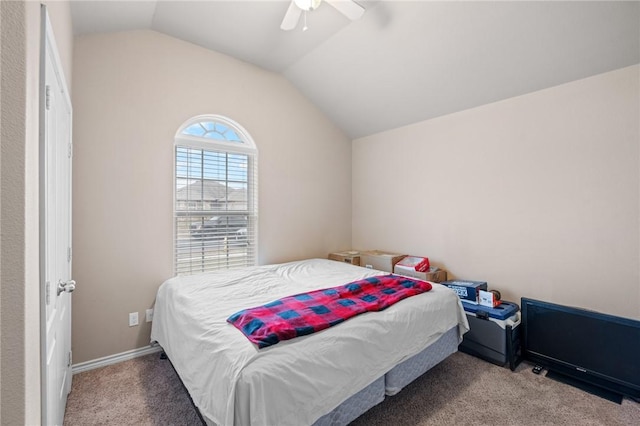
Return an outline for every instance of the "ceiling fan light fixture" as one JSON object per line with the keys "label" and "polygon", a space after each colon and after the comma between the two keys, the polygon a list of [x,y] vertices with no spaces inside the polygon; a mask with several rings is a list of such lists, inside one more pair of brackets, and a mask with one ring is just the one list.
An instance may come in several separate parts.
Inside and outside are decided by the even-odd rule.
{"label": "ceiling fan light fixture", "polygon": [[[317,9],[323,0],[290,0],[289,5],[282,22],[280,26],[281,30],[289,31],[296,28],[302,14],[304,14],[305,22],[303,31],[307,29],[306,20],[306,13]],[[327,3],[350,20],[355,20],[360,18],[363,14],[365,9],[353,0],[326,0]]]}
{"label": "ceiling fan light fixture", "polygon": [[320,4],[322,0],[293,0],[297,7],[304,11],[308,11],[315,10]]}

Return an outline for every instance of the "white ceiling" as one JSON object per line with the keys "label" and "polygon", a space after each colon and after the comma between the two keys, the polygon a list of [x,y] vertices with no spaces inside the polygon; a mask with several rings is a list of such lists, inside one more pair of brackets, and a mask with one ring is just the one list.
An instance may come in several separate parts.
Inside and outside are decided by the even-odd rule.
{"label": "white ceiling", "polygon": [[351,22],[325,2],[308,14],[308,30],[283,31],[278,28],[290,2],[265,0],[189,1],[103,1],[73,0],[71,7],[74,34],[150,29],[232,56],[284,75],[338,126],[354,139],[409,124],[553,86],[619,68],[640,63],[640,2],[548,1],[531,2],[387,1],[357,0],[367,10],[360,20]]}

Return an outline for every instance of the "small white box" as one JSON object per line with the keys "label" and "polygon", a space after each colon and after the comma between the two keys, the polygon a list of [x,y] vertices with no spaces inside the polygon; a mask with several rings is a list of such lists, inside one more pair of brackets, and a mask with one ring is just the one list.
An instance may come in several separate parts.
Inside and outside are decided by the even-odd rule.
{"label": "small white box", "polygon": [[492,308],[496,306],[495,294],[491,292],[482,290],[479,290],[479,305],[484,306]]}

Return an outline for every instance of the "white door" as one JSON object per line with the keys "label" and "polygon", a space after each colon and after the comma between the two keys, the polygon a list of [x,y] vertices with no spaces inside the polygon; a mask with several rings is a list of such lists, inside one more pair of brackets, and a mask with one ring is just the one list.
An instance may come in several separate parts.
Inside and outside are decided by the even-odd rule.
{"label": "white door", "polygon": [[71,277],[71,121],[72,115],[71,104],[46,8],[42,5],[40,91],[40,212],[41,296],[42,423],[46,425],[62,425],[67,396],[71,388],[71,293],[76,286]]}

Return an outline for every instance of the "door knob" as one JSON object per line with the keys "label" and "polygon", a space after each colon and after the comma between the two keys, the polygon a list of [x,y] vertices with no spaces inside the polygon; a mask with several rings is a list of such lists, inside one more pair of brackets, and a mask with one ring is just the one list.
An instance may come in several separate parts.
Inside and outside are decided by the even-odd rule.
{"label": "door knob", "polygon": [[76,282],[73,280],[69,280],[64,282],[61,280],[59,280],[58,284],[57,295],[58,293],[58,297],[63,291],[69,293],[73,292],[75,290]]}

